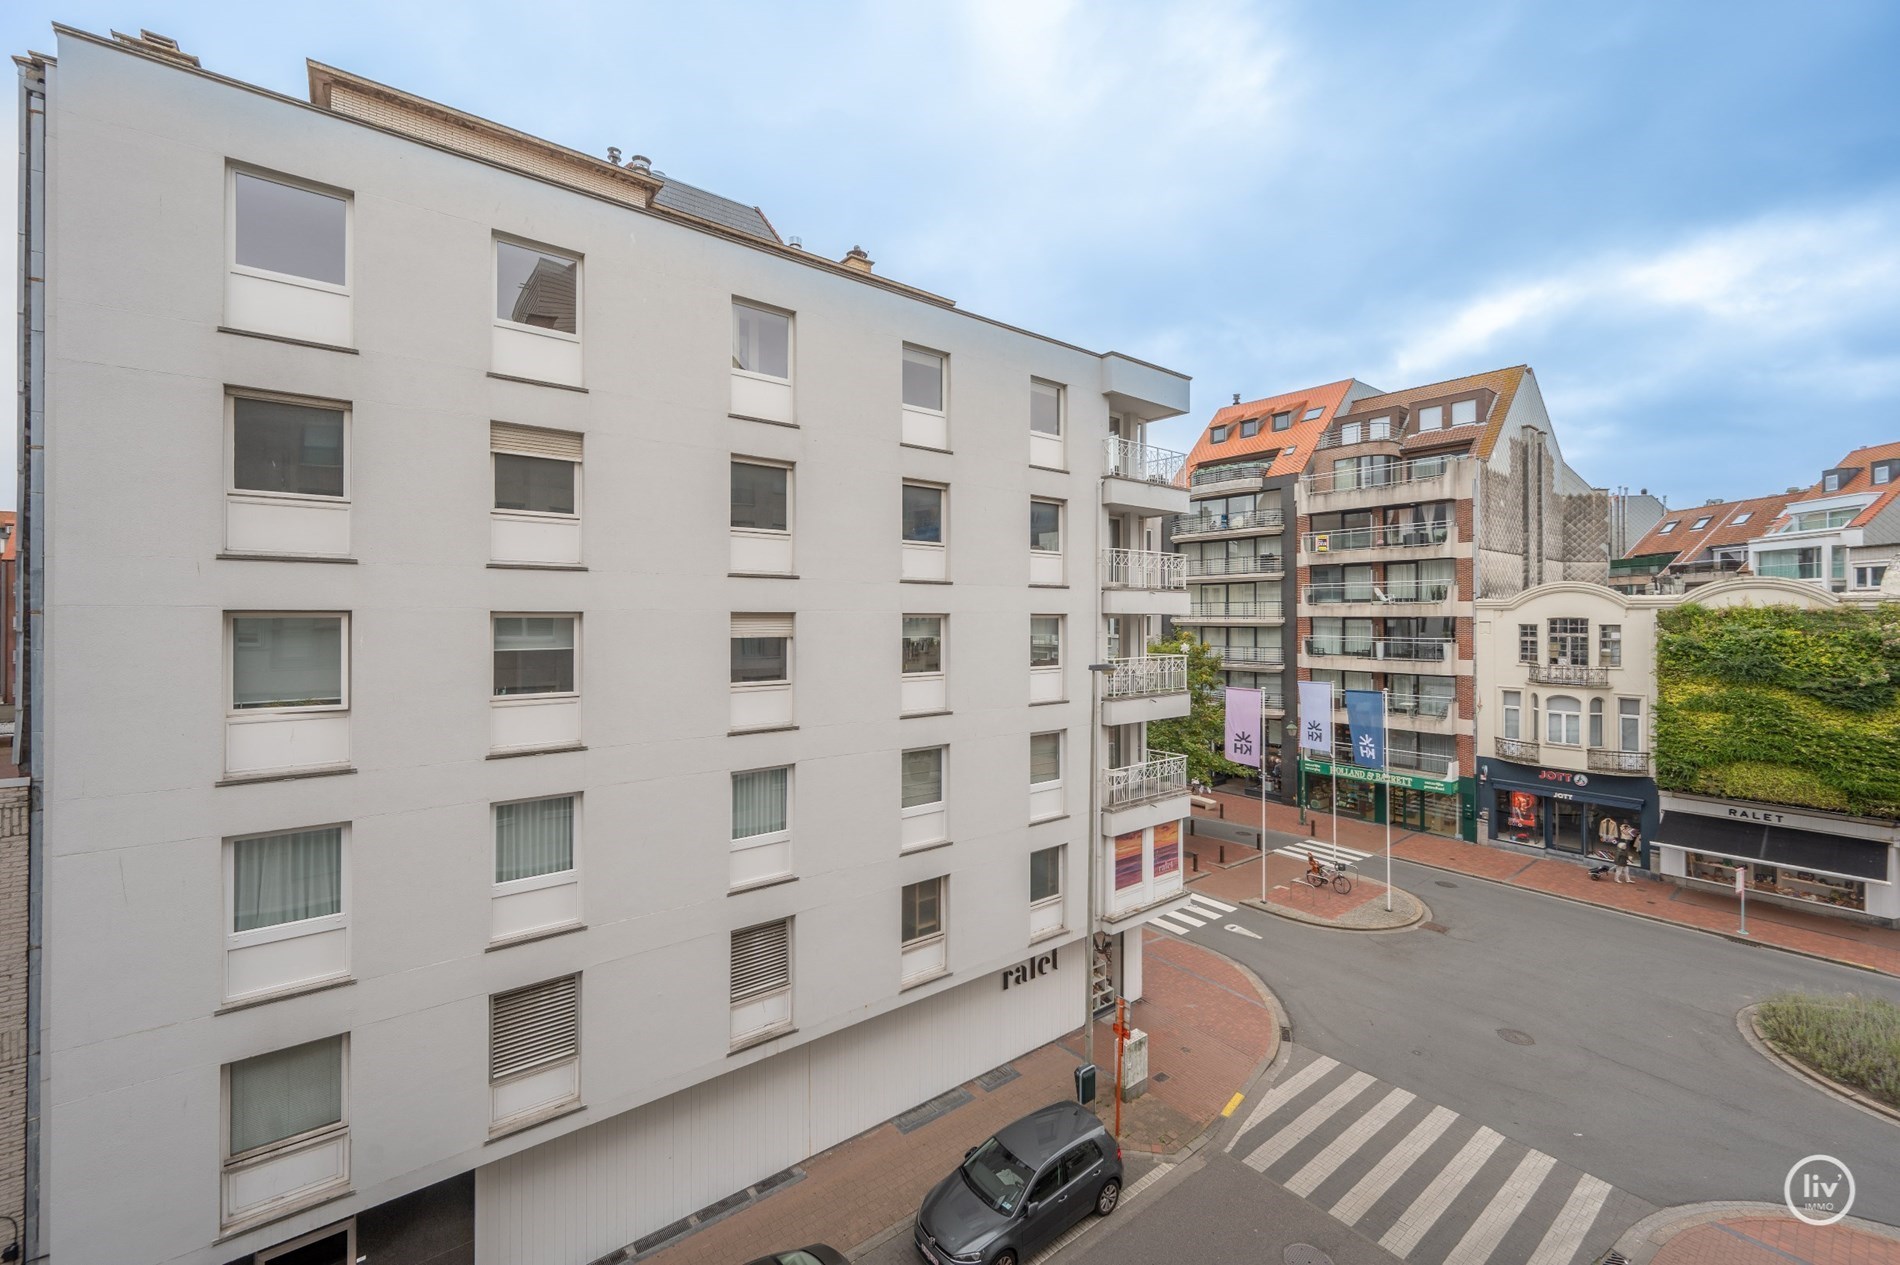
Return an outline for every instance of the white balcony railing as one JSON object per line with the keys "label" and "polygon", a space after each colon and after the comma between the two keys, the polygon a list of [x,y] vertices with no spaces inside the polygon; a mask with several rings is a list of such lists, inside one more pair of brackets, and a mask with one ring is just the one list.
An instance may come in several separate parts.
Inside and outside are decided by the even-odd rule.
{"label": "white balcony railing", "polygon": [[1157,591],[1182,591],[1186,590],[1187,558],[1181,554],[1129,549],[1107,549],[1102,552],[1103,582],[1106,588]]}
{"label": "white balcony railing", "polygon": [[1104,773],[1103,806],[1106,811],[1125,808],[1187,793],[1187,760],[1185,756],[1151,750],[1146,753],[1148,758],[1141,763],[1108,770]]}
{"label": "white balcony railing", "polygon": [[1223,664],[1228,667],[1255,667],[1259,666],[1274,667],[1284,666],[1284,651],[1280,646],[1260,647],[1217,647],[1212,647],[1221,657]]}
{"label": "white balcony railing", "polygon": [[1273,576],[1284,575],[1284,560],[1278,555],[1264,555],[1194,559],[1189,562],[1186,574],[1190,577],[1245,575],[1262,575]]}
{"label": "white balcony railing", "polygon": [[1447,662],[1457,660],[1457,647],[1454,639],[1405,637],[1392,638],[1342,637],[1314,637],[1306,638],[1305,649],[1307,654],[1315,656],[1330,656],[1423,662]]}
{"label": "white balcony railing", "polygon": [[1459,470],[1466,458],[1441,456],[1399,460],[1365,466],[1352,466],[1342,470],[1322,471],[1303,476],[1300,482],[1302,495],[1315,495],[1394,486],[1429,481]]}
{"label": "white balcony railing", "polygon": [[1303,600],[1310,605],[1327,605],[1349,603],[1383,604],[1389,605],[1438,603],[1457,600],[1455,585],[1444,582],[1399,581],[1376,585],[1368,581],[1310,584],[1303,591]]}
{"label": "white balcony railing", "polygon": [[1105,439],[1107,476],[1178,487],[1182,484],[1186,455],[1115,436],[1110,436]]}
{"label": "white balcony railing", "polygon": [[1149,655],[1109,660],[1112,670],[1105,674],[1104,697],[1110,699],[1148,697],[1187,692],[1187,655]]}
{"label": "white balcony railing", "polygon": [[1336,553],[1349,550],[1370,549],[1424,548],[1444,545],[1450,542],[1450,523],[1442,521],[1410,524],[1390,524],[1374,527],[1347,528],[1306,533],[1301,536],[1300,547],[1302,552],[1313,554]]}
{"label": "white balcony railing", "polygon": [[1590,748],[1587,752],[1587,766],[1590,771],[1633,774],[1643,775],[1648,773],[1650,756],[1648,751],[1623,750],[1600,748]]}
{"label": "white balcony railing", "polygon": [[[1278,508],[1269,508],[1225,513],[1203,512],[1177,516],[1170,523],[1176,539],[1187,535],[1228,531],[1280,529],[1284,527],[1284,511]],[[1208,471],[1196,472],[1195,480]]]}
{"label": "white balcony railing", "polygon": [[1283,604],[1277,600],[1237,600],[1223,603],[1196,603],[1191,606],[1189,620],[1284,620]]}

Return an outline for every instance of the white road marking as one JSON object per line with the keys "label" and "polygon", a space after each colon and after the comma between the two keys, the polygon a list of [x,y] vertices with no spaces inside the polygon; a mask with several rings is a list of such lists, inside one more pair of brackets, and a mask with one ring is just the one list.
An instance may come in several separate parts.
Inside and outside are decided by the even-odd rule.
{"label": "white road marking", "polygon": [[1168,920],[1166,915],[1160,915],[1150,920],[1149,926],[1168,931],[1178,935],[1185,935],[1191,928],[1178,925]]}
{"label": "white road marking", "polygon": [[1205,915],[1198,916],[1201,912],[1183,907],[1168,911],[1167,916],[1195,927],[1204,926],[1208,920]]}
{"label": "white road marking", "polygon": [[1505,1235],[1521,1214],[1555,1163],[1554,1158],[1535,1149],[1525,1155],[1499,1192],[1489,1201],[1447,1259],[1465,1265],[1485,1265]]}
{"label": "white road marking", "polygon": [[1429,1184],[1397,1222],[1380,1240],[1380,1245],[1397,1256],[1406,1257],[1450,1206],[1457,1195],[1470,1183],[1484,1163],[1502,1142],[1503,1136],[1482,1125],[1455,1157]]}
{"label": "white road marking", "polygon": [[1243,1162],[1256,1171],[1263,1172],[1374,1082],[1371,1076],[1363,1072],[1356,1072],[1319,1102],[1310,1107],[1246,1157]]}
{"label": "white road marking", "polygon": [[[1100,1217],[1092,1214],[1087,1216],[1030,1260],[1029,1265],[1043,1265],[1083,1235],[1092,1226],[1104,1220]],[[1174,1166],[1163,1161],[1141,1178],[1123,1190],[1119,1204],[1125,1205],[1168,1172]]]}
{"label": "white road marking", "polygon": [[1274,854],[1305,861],[1309,852],[1315,856],[1325,860],[1332,860],[1336,851],[1338,856],[1355,863],[1367,859],[1375,854],[1341,846],[1336,849],[1331,845],[1322,843],[1315,847],[1299,846],[1291,846],[1275,849]]}
{"label": "white road marking", "polygon": [[1332,1216],[1348,1225],[1355,1225],[1391,1187],[1438,1139],[1458,1117],[1454,1111],[1442,1106],[1435,1106],[1405,1139],[1384,1156],[1330,1211]]}
{"label": "white road marking", "polygon": [[1224,929],[1240,935],[1256,939],[1263,939],[1264,937],[1237,924],[1225,924]]}
{"label": "white road marking", "polygon": [[1236,911],[1237,907],[1214,899],[1202,893],[1196,893],[1190,902],[1208,906],[1222,913],[1231,913]]}
{"label": "white road marking", "polygon": [[1303,1197],[1308,1196],[1348,1158],[1362,1147],[1386,1124],[1415,1099],[1413,1094],[1401,1088],[1395,1088],[1305,1166],[1286,1185],[1287,1189]]}
{"label": "white road marking", "polygon": [[1229,1138],[1224,1150],[1231,1152],[1241,1136],[1248,1132],[1275,1110],[1291,1100],[1310,1085],[1338,1065],[1335,1059],[1325,1056],[1319,1056],[1286,1079],[1273,1087],[1261,1100],[1241,1128]]}
{"label": "white road marking", "polygon": [[1525,1265],[1569,1265],[1581,1247],[1583,1238],[1594,1222],[1612,1189],[1609,1184],[1590,1174],[1584,1174],[1539,1246]]}

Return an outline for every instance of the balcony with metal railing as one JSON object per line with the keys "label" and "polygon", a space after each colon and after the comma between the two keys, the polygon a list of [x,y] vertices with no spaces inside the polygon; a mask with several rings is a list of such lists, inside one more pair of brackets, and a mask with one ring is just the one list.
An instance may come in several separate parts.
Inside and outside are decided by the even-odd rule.
{"label": "balcony with metal railing", "polygon": [[1262,554],[1255,556],[1189,559],[1186,574],[1189,581],[1237,577],[1277,578],[1285,575],[1284,559],[1279,554]]}
{"label": "balcony with metal railing", "polygon": [[1220,656],[1223,666],[1245,670],[1259,668],[1279,668],[1285,665],[1285,650],[1281,647],[1227,647],[1213,646],[1213,650]]}
{"label": "balcony with metal railing", "polygon": [[[1354,465],[1344,470],[1324,470],[1301,476],[1300,493],[1303,499],[1396,489],[1407,501],[1442,499],[1457,496],[1459,483],[1468,483],[1465,457],[1435,456],[1407,459],[1397,459],[1365,466]],[[1369,504],[1393,498],[1372,495]]]}
{"label": "balcony with metal railing", "polygon": [[[1385,768],[1389,771],[1419,773],[1438,779],[1456,778],[1459,767],[1455,755],[1445,755],[1409,749],[1395,748],[1388,742],[1385,754]],[[1354,759],[1351,743],[1334,743],[1333,757],[1341,766],[1368,767]]]}
{"label": "balcony with metal railing", "polygon": [[1328,428],[1320,437],[1315,446],[1316,450],[1324,450],[1371,442],[1396,442],[1402,438],[1404,425],[1389,418],[1340,422]]}
{"label": "balcony with metal railing", "polygon": [[1325,556],[1360,550],[1413,550],[1447,546],[1455,542],[1449,521],[1411,524],[1390,524],[1373,527],[1359,527],[1310,532],[1301,534],[1299,548],[1303,555]]}
{"label": "balcony with metal railing", "polygon": [[1185,694],[1188,688],[1187,655],[1145,655],[1109,660],[1110,670],[1103,675],[1103,697],[1108,700],[1149,697],[1167,694]]}
{"label": "balcony with metal railing", "polygon": [[1192,604],[1185,622],[1208,624],[1275,624],[1284,622],[1284,610],[1281,600],[1265,600],[1214,602],[1197,602]]}
{"label": "balcony with metal railing", "polygon": [[1396,581],[1377,585],[1368,581],[1353,582],[1309,584],[1302,591],[1302,602],[1313,606],[1354,605],[1382,606],[1389,605],[1425,605],[1457,602],[1456,586],[1447,582]]}
{"label": "balcony with metal railing", "polygon": [[1188,508],[1185,454],[1155,447],[1117,435],[1105,438],[1105,474],[1102,493],[1103,504],[1113,512],[1153,516],[1171,516],[1186,513]]}
{"label": "balcony with metal railing", "polygon": [[1196,497],[1222,493],[1259,490],[1270,471],[1270,462],[1233,462],[1224,464],[1204,466],[1194,471],[1189,480],[1190,493]]}
{"label": "balcony with metal railing", "polygon": [[1305,640],[1305,653],[1310,656],[1389,660],[1413,662],[1454,662],[1457,656],[1456,640],[1449,638],[1398,637],[1328,637],[1312,636]]}
{"label": "balcony with metal railing", "polygon": [[1587,752],[1588,771],[1637,775],[1647,775],[1650,770],[1650,753],[1646,751],[1622,750],[1592,747]]}
{"label": "balcony with metal railing", "polygon": [[[1190,513],[1171,520],[1172,536],[1177,540],[1206,535],[1239,532],[1277,532],[1284,529],[1285,518],[1284,511],[1278,508],[1263,508],[1229,513]],[[1195,474],[1197,479],[1205,470]]]}
{"label": "balcony with metal railing", "polygon": [[1517,761],[1535,762],[1539,760],[1540,746],[1539,741],[1498,737],[1494,740],[1496,753],[1501,758]]}
{"label": "balcony with metal railing", "polygon": [[1165,552],[1133,549],[1107,549],[1102,551],[1103,587],[1113,589],[1130,589],[1161,592],[1186,590],[1187,558],[1183,555]]}
{"label": "balcony with metal railing", "polygon": [[1529,680],[1535,684],[1595,688],[1606,688],[1609,683],[1609,668],[1551,663],[1539,664],[1527,664]]}
{"label": "balcony with metal railing", "polygon": [[1142,763],[1106,770],[1103,775],[1102,802],[1104,812],[1110,812],[1187,795],[1187,758],[1183,755],[1150,750]]}

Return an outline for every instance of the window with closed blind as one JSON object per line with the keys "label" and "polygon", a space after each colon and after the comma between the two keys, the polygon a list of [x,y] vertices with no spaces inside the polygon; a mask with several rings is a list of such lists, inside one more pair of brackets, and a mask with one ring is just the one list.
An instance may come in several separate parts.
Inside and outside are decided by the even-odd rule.
{"label": "window with closed blind", "polygon": [[491,421],[491,448],[494,470],[494,510],[571,517],[579,513],[579,473],[584,439],[577,433]]}
{"label": "window with closed blind", "polygon": [[[491,996],[490,1084],[509,1080],[579,1058],[579,975],[570,975]],[[537,1110],[550,1104],[538,1103]]]}
{"label": "window with closed blind", "polygon": [[790,945],[791,921],[787,919],[733,931],[730,938],[730,1037],[735,1044],[751,1042],[791,1027],[791,968]]}
{"label": "window with closed blind", "polygon": [[795,618],[789,614],[734,613],[731,618],[731,643],[730,682],[735,685],[787,683],[790,678],[790,657]]}

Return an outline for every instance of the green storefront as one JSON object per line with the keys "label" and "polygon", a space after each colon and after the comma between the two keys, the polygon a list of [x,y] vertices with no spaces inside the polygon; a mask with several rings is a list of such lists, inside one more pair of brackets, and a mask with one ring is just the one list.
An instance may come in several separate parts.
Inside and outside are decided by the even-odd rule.
{"label": "green storefront", "polygon": [[1440,779],[1416,773],[1362,768],[1348,763],[1337,764],[1323,756],[1301,755],[1301,802],[1310,813],[1333,813],[1335,784],[1337,789],[1339,815],[1374,824],[1390,822],[1393,827],[1476,842],[1476,790],[1474,778]]}

